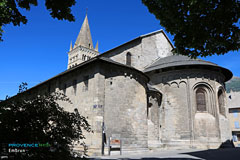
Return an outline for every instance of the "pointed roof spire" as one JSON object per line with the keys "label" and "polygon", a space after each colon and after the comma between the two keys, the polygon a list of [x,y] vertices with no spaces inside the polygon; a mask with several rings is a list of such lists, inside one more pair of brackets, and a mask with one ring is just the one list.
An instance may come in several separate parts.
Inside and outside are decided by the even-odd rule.
{"label": "pointed roof spire", "polygon": [[76,47],[81,45],[81,46],[92,49],[93,48],[93,44],[91,34],[89,25],[88,21],[87,14],[86,15],[84,21],[81,27],[81,29],[78,36],[76,41],[74,45],[74,48],[76,48]]}
{"label": "pointed roof spire", "polygon": [[73,47],[72,49],[72,42],[71,40],[70,47],[69,51],[72,51]]}
{"label": "pointed roof spire", "polygon": [[98,40],[95,47],[95,49],[98,53]]}

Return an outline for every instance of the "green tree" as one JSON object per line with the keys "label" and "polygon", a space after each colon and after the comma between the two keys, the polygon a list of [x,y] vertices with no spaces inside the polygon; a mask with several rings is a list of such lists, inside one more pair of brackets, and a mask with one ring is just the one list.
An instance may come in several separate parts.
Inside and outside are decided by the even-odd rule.
{"label": "green tree", "polygon": [[[22,8],[28,10],[30,10],[31,6],[36,6],[38,5],[37,0],[0,0],[0,41],[2,41],[3,27],[4,26],[11,23],[15,26],[20,26],[20,24],[26,24],[27,22],[27,18],[23,15],[20,12],[18,8]],[[75,19],[71,12],[71,7],[77,2],[74,0],[45,0],[45,4],[46,8],[50,11],[50,15],[54,18],[61,20],[75,21]]]}
{"label": "green tree", "polygon": [[192,57],[203,56],[210,56],[215,54],[222,55],[230,51],[238,50],[240,46],[239,35],[240,37],[240,30],[238,25],[240,16],[240,0],[141,0],[148,8],[150,12],[154,14],[156,18],[160,20],[160,24],[165,27],[167,31],[174,35],[174,39],[176,48],[175,51],[180,54],[187,55]]}
{"label": "green tree", "polygon": [[[69,99],[62,93],[56,93],[49,95],[45,95],[39,96],[26,100],[20,95],[11,98],[0,103],[0,148],[2,145],[2,153],[5,147],[5,153],[12,149],[8,144],[33,144],[48,144],[44,147],[31,148],[16,148],[19,149],[26,149],[26,153],[8,153],[8,156],[13,159],[24,160],[38,160],[42,159],[53,160],[57,159],[60,160],[69,160],[86,155],[87,149],[84,140],[83,129],[87,132],[91,132],[90,126],[86,118],[80,115],[76,109],[72,113],[64,110],[56,101],[64,101],[67,103],[71,103]],[[77,143],[83,148],[82,152],[74,152],[73,147]]]}
{"label": "green tree", "polygon": [[23,92],[27,90],[27,84],[28,86],[27,82],[23,82],[19,85],[19,89],[18,94]]}

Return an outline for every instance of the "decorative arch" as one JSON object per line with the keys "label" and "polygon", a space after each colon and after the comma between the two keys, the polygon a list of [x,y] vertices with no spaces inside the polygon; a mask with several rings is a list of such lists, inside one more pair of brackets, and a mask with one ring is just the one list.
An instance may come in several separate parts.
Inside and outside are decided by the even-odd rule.
{"label": "decorative arch", "polygon": [[225,109],[226,103],[225,105],[226,102],[225,97],[226,97],[224,88],[221,86],[220,88],[219,86],[217,97],[218,97],[218,101],[219,113],[223,115],[223,116],[227,116],[225,114]]}
{"label": "decorative arch", "polygon": [[132,66],[131,65],[132,62],[131,61],[131,56],[132,56],[130,52],[127,52],[126,57],[126,65]]}
{"label": "decorative arch", "polygon": [[179,88],[179,87],[178,83],[174,81],[175,82],[171,82],[171,87],[174,88]]}
{"label": "decorative arch", "polygon": [[196,83],[193,88],[193,92],[195,96],[193,96],[193,102],[195,102],[195,108],[196,112],[207,112],[211,114],[215,117],[217,116],[216,99],[213,88],[208,83],[202,82],[198,82],[200,83]]}
{"label": "decorative arch", "polygon": [[179,87],[183,86],[181,85],[187,86],[187,82],[185,81],[180,81],[179,83]]}
{"label": "decorative arch", "polygon": [[170,87],[172,85],[170,84],[166,82],[167,83],[163,83],[164,86],[166,86]]}
{"label": "decorative arch", "polygon": [[213,88],[209,83],[203,82],[199,82],[197,83],[193,86],[193,90],[195,90],[197,87],[202,86],[206,86],[204,87],[208,88],[208,90],[212,90],[210,91],[214,92]]}

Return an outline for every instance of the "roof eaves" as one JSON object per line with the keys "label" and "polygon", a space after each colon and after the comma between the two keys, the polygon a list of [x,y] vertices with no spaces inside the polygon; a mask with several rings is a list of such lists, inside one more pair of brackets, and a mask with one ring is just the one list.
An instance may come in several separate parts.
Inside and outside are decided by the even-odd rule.
{"label": "roof eaves", "polygon": [[[151,67],[148,68],[143,71],[145,73],[155,70],[166,68],[176,67],[183,66],[212,66],[208,64],[195,64],[191,63],[193,64],[179,64],[172,66],[165,66],[161,68],[157,67],[158,65]],[[220,66],[216,66],[214,67],[218,67]]]}
{"label": "roof eaves", "polygon": [[229,106],[231,107],[227,107],[230,109],[240,109],[240,106]]}
{"label": "roof eaves", "polygon": [[131,66],[125,65],[121,63],[119,63],[108,58],[96,56],[96,57],[93,58],[89,60],[79,64],[76,66],[72,68],[68,69],[67,70],[62,72],[62,73],[57,74],[57,75],[42,82],[36,85],[31,88],[30,87],[27,91],[31,90],[37,87],[54,79],[61,76],[71,72],[72,71],[77,69],[88,64],[98,60],[101,60],[114,64],[125,67],[135,70],[138,72],[140,72],[142,74],[149,80],[149,77],[142,72]]}
{"label": "roof eaves", "polygon": [[53,77],[46,80],[36,85],[31,88],[27,89],[30,90],[39,86],[45,83],[46,83],[51,80],[66,74],[72,71],[85,65],[97,60],[97,58],[95,57],[91,59],[82,63],[81,63],[74,67],[66,70],[60,73],[55,76],[53,76]]}
{"label": "roof eaves", "polygon": [[119,66],[125,67],[136,71],[140,73],[145,76],[148,80],[149,82],[150,78],[148,76],[141,71],[131,66],[127,65],[114,61],[111,59],[103,57],[99,57],[100,61],[101,60],[115,64]]}

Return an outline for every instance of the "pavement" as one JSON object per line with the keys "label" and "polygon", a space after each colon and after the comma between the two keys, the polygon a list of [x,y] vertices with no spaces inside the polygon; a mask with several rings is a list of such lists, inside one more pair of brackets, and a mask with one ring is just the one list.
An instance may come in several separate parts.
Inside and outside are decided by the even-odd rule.
{"label": "pavement", "polygon": [[189,150],[166,150],[152,151],[141,153],[133,153],[135,152],[127,153],[123,153],[123,155],[119,155],[119,152],[115,151],[114,155],[108,156],[89,157],[91,158],[89,159],[96,160],[102,160],[106,159],[107,160],[112,159],[117,160],[115,159],[124,160],[240,160],[240,148],[223,148],[225,149],[220,149],[200,150],[193,149]]}

